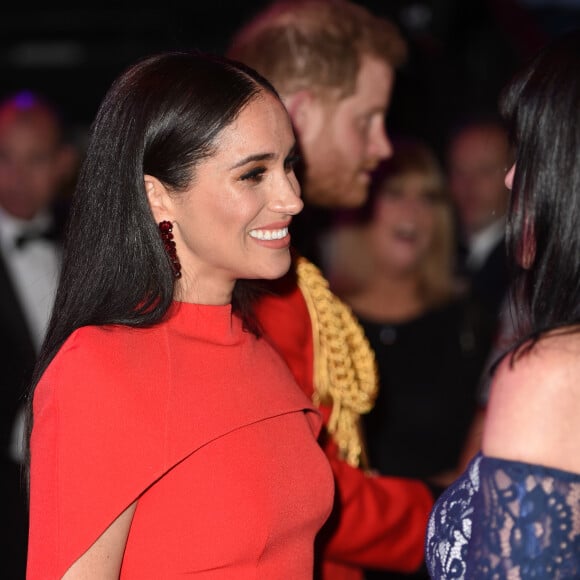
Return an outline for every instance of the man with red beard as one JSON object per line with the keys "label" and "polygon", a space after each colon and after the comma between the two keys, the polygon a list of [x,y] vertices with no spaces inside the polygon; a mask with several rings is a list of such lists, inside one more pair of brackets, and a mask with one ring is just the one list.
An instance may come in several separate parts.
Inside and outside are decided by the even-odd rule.
{"label": "man with red beard", "polygon": [[366,200],[372,169],[393,151],[385,130],[385,118],[397,68],[406,58],[406,44],[394,24],[347,0],[281,0],[273,3],[243,26],[233,38],[227,56],[251,66],[269,80],[279,92],[292,119],[303,164],[299,174],[306,207],[301,229],[293,228],[294,266],[287,276],[270,286],[269,291],[258,303],[257,312],[266,337],[279,349],[303,390],[318,404],[325,419],[326,431],[321,441],[333,468],[336,486],[336,504],[332,515],[318,538],[319,577],[328,580],[361,580],[365,568],[410,572],[422,566],[426,523],[434,498],[427,484],[416,480],[376,476],[367,463],[359,416],[372,408],[378,386],[374,355],[363,332],[346,305],[333,295],[319,269],[311,260],[316,258],[315,241],[319,220],[311,219],[329,209],[358,207]]}

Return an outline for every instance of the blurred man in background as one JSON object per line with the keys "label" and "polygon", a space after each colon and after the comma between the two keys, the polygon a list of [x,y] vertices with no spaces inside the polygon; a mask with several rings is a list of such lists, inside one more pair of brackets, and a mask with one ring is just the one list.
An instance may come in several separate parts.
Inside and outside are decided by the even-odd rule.
{"label": "blurred man in background", "polygon": [[22,452],[22,412],[36,356],[44,336],[51,310],[60,267],[60,235],[66,213],[60,209],[62,188],[73,175],[76,159],[74,150],[63,142],[63,126],[55,109],[36,94],[21,92],[0,103],[0,357],[2,361],[0,373],[1,413],[0,428],[2,463],[3,540],[0,567],[3,577],[15,579],[25,578],[27,531],[27,500],[21,476]]}
{"label": "blurred man in background", "polygon": [[458,124],[450,138],[447,151],[447,163],[449,187],[456,206],[459,224],[458,274],[460,279],[466,286],[466,290],[483,311],[489,323],[489,344],[484,348],[487,352],[487,361],[483,368],[479,388],[479,408],[475,415],[459,466],[459,474],[481,447],[482,426],[485,415],[492,368],[496,361],[510,345],[514,331],[508,303],[509,275],[505,238],[506,218],[510,194],[505,184],[505,174],[514,163],[514,153],[505,127],[500,119],[492,115],[476,115]]}
{"label": "blurred man in background", "polygon": [[449,143],[447,160],[450,191],[457,207],[462,245],[460,256],[460,272],[465,276],[469,287],[488,309],[491,316],[497,316],[502,306],[508,283],[507,261],[505,241],[506,214],[508,206],[509,194],[504,182],[505,174],[513,162],[513,155],[506,130],[499,120],[484,117],[471,119],[460,126],[454,133]]}

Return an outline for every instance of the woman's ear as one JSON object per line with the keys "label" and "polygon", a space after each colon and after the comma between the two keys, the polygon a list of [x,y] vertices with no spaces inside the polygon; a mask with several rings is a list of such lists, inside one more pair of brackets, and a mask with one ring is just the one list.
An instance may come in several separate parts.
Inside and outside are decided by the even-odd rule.
{"label": "woman's ear", "polygon": [[158,223],[165,220],[172,221],[171,208],[172,206],[171,199],[165,186],[156,178],[146,174],[144,177],[144,185],[149,205],[155,220]]}

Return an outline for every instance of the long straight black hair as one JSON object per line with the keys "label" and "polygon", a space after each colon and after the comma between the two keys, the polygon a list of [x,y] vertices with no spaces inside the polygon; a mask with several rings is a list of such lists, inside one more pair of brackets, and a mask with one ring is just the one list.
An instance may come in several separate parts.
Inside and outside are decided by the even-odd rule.
{"label": "long straight black hair", "polygon": [[[128,68],[112,85],[101,104],[91,128],[89,143],[72,199],[64,246],[63,264],[53,310],[46,337],[37,361],[28,400],[28,436],[32,427],[31,401],[35,386],[64,341],[81,326],[117,324],[138,327],[154,325],[163,318],[173,299],[175,280],[173,270],[148,203],[144,183],[144,174],[153,175],[176,194],[186,189],[195,177],[196,165],[214,152],[216,139],[223,129],[233,122],[247,103],[261,92],[277,93],[265,79],[245,66],[215,55],[193,52],[168,52],[148,57]],[[248,329],[257,332],[257,326],[251,316],[250,291],[246,281],[237,281],[231,305],[241,316]]]}
{"label": "long straight black hair", "polygon": [[533,345],[542,335],[551,330],[564,327],[577,332],[580,321],[580,30],[576,29],[560,36],[547,45],[505,88],[500,100],[500,108],[508,123],[517,152],[515,173],[508,222],[508,245],[512,263],[518,264],[512,289],[512,302],[520,330],[519,344]]}

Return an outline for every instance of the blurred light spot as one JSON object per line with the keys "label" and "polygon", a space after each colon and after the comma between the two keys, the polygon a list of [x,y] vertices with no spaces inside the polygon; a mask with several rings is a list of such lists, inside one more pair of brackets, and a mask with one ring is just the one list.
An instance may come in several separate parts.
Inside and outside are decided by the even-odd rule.
{"label": "blurred light spot", "polygon": [[418,31],[425,30],[432,21],[432,11],[430,7],[424,4],[418,3],[413,3],[401,9],[400,17],[402,22],[409,30]]}
{"label": "blurred light spot", "polygon": [[29,91],[21,91],[14,97],[14,101],[18,109],[26,110],[34,106],[36,102],[36,99],[33,94]]}
{"label": "blurred light spot", "polygon": [[51,67],[64,68],[75,67],[81,64],[85,59],[85,50],[80,44],[72,42],[50,42],[44,43],[36,42],[20,43],[8,51],[7,58],[12,66],[24,68],[43,67]]}

